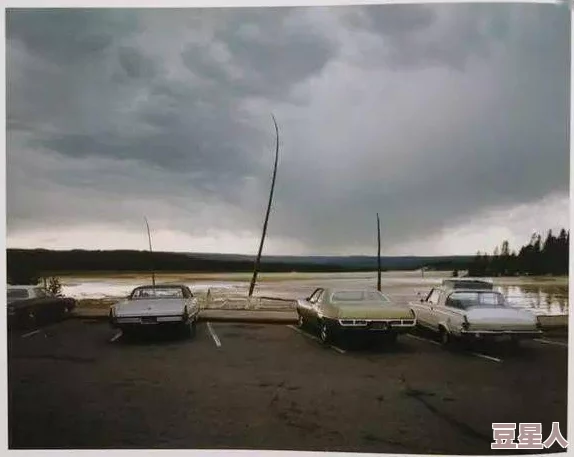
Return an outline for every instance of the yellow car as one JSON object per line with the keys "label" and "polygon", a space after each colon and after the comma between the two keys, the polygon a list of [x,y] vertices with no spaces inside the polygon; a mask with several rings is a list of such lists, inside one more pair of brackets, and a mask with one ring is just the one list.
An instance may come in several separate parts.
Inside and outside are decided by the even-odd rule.
{"label": "yellow car", "polygon": [[387,296],[375,289],[348,289],[318,288],[307,298],[298,300],[297,307],[299,326],[312,328],[317,331],[322,341],[326,343],[342,335],[359,334],[376,335],[383,336],[394,342],[399,334],[406,333],[413,329],[416,324],[415,314],[410,308],[393,302]]}

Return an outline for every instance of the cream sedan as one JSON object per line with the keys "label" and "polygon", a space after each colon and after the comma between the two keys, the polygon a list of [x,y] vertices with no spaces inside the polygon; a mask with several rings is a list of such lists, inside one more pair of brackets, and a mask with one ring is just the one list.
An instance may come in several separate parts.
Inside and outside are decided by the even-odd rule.
{"label": "cream sedan", "polygon": [[190,337],[194,335],[199,311],[199,305],[188,286],[167,284],[168,285],[141,286],[134,289],[128,298],[112,306],[109,315],[110,325],[125,332],[138,329],[154,329],[171,327]]}
{"label": "cream sedan", "polygon": [[433,288],[425,298],[421,298],[419,302],[411,302],[410,305],[417,318],[417,325],[437,333],[443,345],[448,345],[454,340],[476,341],[491,340],[509,340],[516,343],[522,339],[539,337],[542,332],[536,316],[531,312],[513,307],[508,304],[503,294],[495,290],[492,283],[476,280],[444,280],[441,286]]}

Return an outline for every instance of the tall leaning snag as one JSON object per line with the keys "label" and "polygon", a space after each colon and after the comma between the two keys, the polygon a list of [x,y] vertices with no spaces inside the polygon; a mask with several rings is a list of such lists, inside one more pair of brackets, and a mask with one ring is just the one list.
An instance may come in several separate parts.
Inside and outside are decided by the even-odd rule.
{"label": "tall leaning snag", "polygon": [[279,151],[279,133],[277,123],[274,115],[272,113],[272,117],[275,128],[276,136],[276,142],[275,159],[270,192],[265,218],[263,226],[262,235],[257,256],[255,262],[253,274],[249,290],[249,297],[251,297],[253,293],[256,282],[259,269],[261,256],[264,242],[267,230],[268,221],[272,204],[277,168]]}
{"label": "tall leaning snag", "polygon": [[378,291],[381,291],[381,250],[380,229],[380,224],[379,213],[377,213],[377,240],[378,244],[377,265],[377,270],[378,276],[377,287]]}
{"label": "tall leaning snag", "polygon": [[155,287],[155,275],[153,261],[152,257],[153,255],[152,244],[150,230],[148,222],[147,217],[144,216],[145,223],[147,228],[148,239],[149,243],[150,259],[150,266],[152,281],[152,286]]}

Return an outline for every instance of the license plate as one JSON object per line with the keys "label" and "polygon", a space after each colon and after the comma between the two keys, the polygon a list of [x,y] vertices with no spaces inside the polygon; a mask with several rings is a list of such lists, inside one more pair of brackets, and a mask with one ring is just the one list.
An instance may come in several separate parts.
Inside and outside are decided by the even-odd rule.
{"label": "license plate", "polygon": [[386,330],[390,327],[389,326],[386,322],[375,322],[371,324],[371,328],[377,330]]}
{"label": "license plate", "polygon": [[141,319],[141,323],[144,324],[155,324],[157,323],[157,319],[154,317],[142,317]]}
{"label": "license plate", "polygon": [[493,338],[495,342],[507,342],[511,340],[511,337],[508,335],[497,335]]}

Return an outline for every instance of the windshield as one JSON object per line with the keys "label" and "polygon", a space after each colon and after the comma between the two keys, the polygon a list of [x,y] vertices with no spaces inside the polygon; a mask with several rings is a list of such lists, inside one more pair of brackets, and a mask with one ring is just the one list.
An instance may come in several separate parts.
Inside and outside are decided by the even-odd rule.
{"label": "windshield", "polygon": [[133,290],[131,298],[134,299],[157,298],[184,298],[182,287],[146,287]]}
{"label": "windshield", "polygon": [[482,292],[454,292],[448,297],[446,305],[452,307],[463,309],[474,307],[501,307],[506,305],[503,295],[497,292],[484,291]]}
{"label": "windshield", "polygon": [[7,297],[10,299],[24,299],[28,298],[28,291],[25,289],[8,289],[7,293]]}
{"label": "windshield", "polygon": [[377,291],[365,290],[350,290],[348,291],[340,291],[333,293],[331,298],[333,302],[355,303],[360,304],[360,302],[372,302],[389,303],[390,301],[388,297],[381,293]]}

